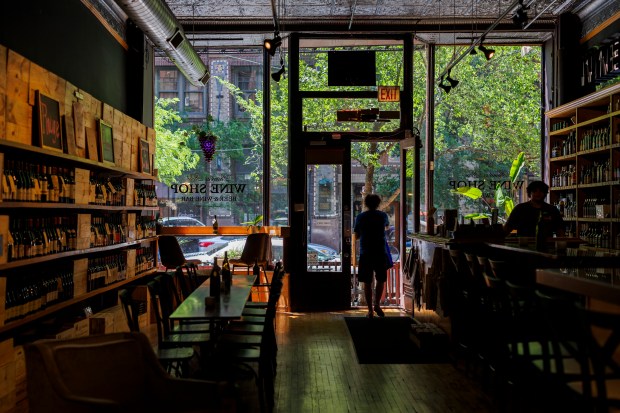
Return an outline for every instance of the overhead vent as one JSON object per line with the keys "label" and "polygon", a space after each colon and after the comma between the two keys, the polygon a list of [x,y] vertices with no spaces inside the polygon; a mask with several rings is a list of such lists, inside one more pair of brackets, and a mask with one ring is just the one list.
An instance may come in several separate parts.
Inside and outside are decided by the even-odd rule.
{"label": "overhead vent", "polygon": [[190,43],[176,18],[167,5],[163,0],[116,0],[116,2],[157,47],[161,48],[191,83],[195,86],[204,86],[210,77],[208,70]]}

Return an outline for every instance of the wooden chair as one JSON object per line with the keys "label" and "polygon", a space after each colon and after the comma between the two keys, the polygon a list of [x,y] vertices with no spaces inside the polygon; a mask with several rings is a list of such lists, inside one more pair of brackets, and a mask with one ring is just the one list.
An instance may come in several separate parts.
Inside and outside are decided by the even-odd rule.
{"label": "wooden chair", "polygon": [[261,411],[273,408],[274,380],[277,364],[277,345],[275,333],[275,317],[278,301],[282,293],[284,270],[279,262],[275,267],[269,298],[269,306],[267,310],[267,314],[262,323],[258,323],[253,320],[249,322],[243,318],[239,321],[230,323],[224,330],[218,341],[214,356],[223,365],[232,364],[241,366],[251,373],[257,385]]}
{"label": "wooden chair", "polygon": [[271,256],[271,242],[269,234],[263,233],[248,234],[240,259],[229,259],[229,263],[233,272],[235,267],[245,267],[248,275],[255,263],[265,272]]}
{"label": "wooden chair", "polygon": [[198,266],[201,262],[198,260],[187,260],[183,253],[176,237],[172,235],[160,235],[158,239],[158,245],[161,262],[166,270],[173,269],[181,274],[177,281],[186,283],[187,284],[178,286],[184,292],[189,290],[191,292],[199,285],[198,278]]}
{"label": "wooden chair", "polygon": [[164,371],[158,361],[146,336],[140,333],[115,333],[67,340],[41,340],[25,346],[28,393],[34,396],[29,398],[29,412],[34,413],[81,413],[142,412],[147,413],[231,412],[236,411],[236,404],[231,387],[223,382],[172,378]]}
{"label": "wooden chair", "polygon": [[151,299],[152,309],[155,316],[156,322],[158,341],[160,347],[167,348],[194,346],[198,346],[203,347],[210,343],[210,333],[201,331],[199,332],[178,332],[173,330],[169,319],[170,313],[170,308],[166,303],[166,292],[159,279],[155,279],[148,283],[147,286]]}
{"label": "wooden chair", "polygon": [[[172,373],[180,377],[187,377],[189,373],[189,362],[194,356],[196,351],[191,347],[183,347],[165,348],[158,346],[156,355],[163,367],[167,372]],[[139,315],[146,312],[147,301],[134,298],[134,288],[128,288],[120,291],[119,296],[126,318],[130,332],[140,333],[139,322]]]}

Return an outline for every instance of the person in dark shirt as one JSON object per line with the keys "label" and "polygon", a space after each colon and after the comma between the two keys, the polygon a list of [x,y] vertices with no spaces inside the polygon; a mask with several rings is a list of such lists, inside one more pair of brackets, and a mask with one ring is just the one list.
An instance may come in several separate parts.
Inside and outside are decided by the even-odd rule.
{"label": "person in dark shirt", "polygon": [[385,212],[377,210],[381,202],[381,198],[377,195],[373,194],[369,194],[364,198],[364,203],[368,210],[361,213],[356,217],[354,228],[354,232],[360,241],[360,255],[358,269],[358,280],[364,283],[364,290],[366,302],[368,306],[368,312],[367,317],[373,318],[372,291],[373,273],[376,280],[374,311],[379,317],[383,317],[384,313],[380,307],[380,300],[383,293],[384,285],[387,278],[387,271],[388,265],[386,251],[386,245],[385,230],[389,225],[388,217]]}
{"label": "person in dark shirt", "polygon": [[517,236],[526,237],[535,237],[537,224],[542,219],[542,230],[545,231],[544,238],[552,237],[554,233],[558,236],[565,236],[564,222],[557,208],[545,202],[545,198],[549,189],[548,185],[541,181],[533,181],[526,188],[530,201],[519,204],[513,209],[504,226],[504,231],[508,234],[516,229]]}

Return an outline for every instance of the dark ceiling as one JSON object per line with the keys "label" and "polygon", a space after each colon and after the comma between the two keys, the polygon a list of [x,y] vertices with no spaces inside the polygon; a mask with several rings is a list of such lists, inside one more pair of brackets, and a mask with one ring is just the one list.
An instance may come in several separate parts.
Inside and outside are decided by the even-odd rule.
{"label": "dark ceiling", "polygon": [[494,24],[494,29],[486,36],[487,42],[500,44],[519,43],[541,43],[551,38],[559,15],[568,12],[585,15],[611,0],[522,0],[527,12],[529,26],[524,29],[513,22],[513,17],[521,6],[519,0],[273,0],[219,0],[212,2],[193,0],[165,0],[182,25],[188,37],[196,48],[243,47],[262,44],[264,38],[273,36],[275,9],[280,32],[284,35],[289,32],[411,32],[422,42],[441,44],[468,44]]}

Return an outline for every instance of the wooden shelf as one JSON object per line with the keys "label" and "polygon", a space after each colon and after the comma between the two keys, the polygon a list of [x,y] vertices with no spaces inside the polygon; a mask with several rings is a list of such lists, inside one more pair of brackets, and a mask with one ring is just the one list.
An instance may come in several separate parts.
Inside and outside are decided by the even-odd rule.
{"label": "wooden shelf", "polygon": [[21,319],[10,322],[4,326],[0,326],[0,335],[42,318],[60,310],[108,291],[113,290],[157,272],[157,267],[138,274],[134,277],[113,283],[106,286],[56,304],[39,312],[32,314]]}
{"label": "wooden shelf", "polygon": [[40,209],[63,209],[86,210],[97,210],[120,211],[125,211],[129,210],[134,211],[158,211],[160,207],[134,206],[115,206],[101,205],[83,204],[61,203],[46,203],[32,202],[10,201],[0,202],[0,209],[21,209],[25,208]]}
{"label": "wooden shelf", "polygon": [[98,253],[100,252],[116,250],[140,244],[144,242],[154,241],[158,239],[158,237],[154,237],[144,238],[139,240],[116,244],[101,247],[97,247],[79,250],[73,250],[60,253],[19,260],[14,261],[0,265],[0,271],[5,270],[51,261],[67,257],[73,257],[81,255]]}
{"label": "wooden shelf", "polygon": [[562,161],[575,161],[576,159],[576,155],[578,155],[574,153],[568,155],[558,156],[551,158],[550,159],[551,162]]}
{"label": "wooden shelf", "polygon": [[[615,106],[620,92],[620,84],[615,84],[586,96],[553,109],[546,112],[547,124],[550,125],[569,120],[576,123],[556,131],[549,132],[547,138],[547,149],[550,154],[553,146],[558,144],[562,139],[566,139],[570,131],[575,131],[575,143],[578,147],[590,130],[604,127],[609,129],[609,144],[598,148],[579,151],[573,154],[549,159],[549,167],[547,171],[547,178],[550,182],[555,171],[567,164],[574,165],[578,173],[585,167],[590,167],[595,162],[609,162],[610,168],[607,173],[612,172],[620,157],[618,150],[620,143],[614,141],[620,127],[620,110],[611,111],[611,104]],[[607,200],[605,204],[612,215],[615,215],[614,208],[620,196],[618,189],[620,180],[616,180],[586,184],[579,183],[565,187],[556,187],[550,188],[550,202],[554,203],[559,201],[563,191],[572,196],[580,214],[586,199],[593,197]],[[578,217],[564,220],[572,226],[575,231],[579,231],[583,223],[587,228],[596,227],[597,231],[601,230],[608,231],[610,235],[608,247],[613,247],[615,238],[620,234],[620,217],[611,218],[588,218]]]}
{"label": "wooden shelf", "polygon": [[597,223],[599,223],[620,222],[617,218],[578,218],[579,223],[580,222]]}
{"label": "wooden shelf", "polygon": [[605,182],[588,184],[579,184],[578,187],[580,189],[594,188],[607,187],[611,185],[617,184],[620,182],[618,181],[609,181]]}
{"label": "wooden shelf", "polygon": [[578,189],[576,185],[570,185],[570,186],[552,187],[550,187],[550,191],[561,191],[574,190]]}
{"label": "wooden shelf", "polygon": [[567,135],[567,133],[577,128],[577,126],[576,125],[572,125],[567,127],[549,132],[549,136],[560,136]]}
{"label": "wooden shelf", "polygon": [[68,154],[52,152],[38,147],[0,139],[0,149],[4,148],[24,152],[37,154],[45,157],[64,161],[68,161],[75,165],[79,165],[93,169],[102,170],[107,172],[116,176],[128,177],[138,180],[156,180],[156,177],[148,174],[127,170],[123,168],[108,165],[101,162],[91,160]]}

